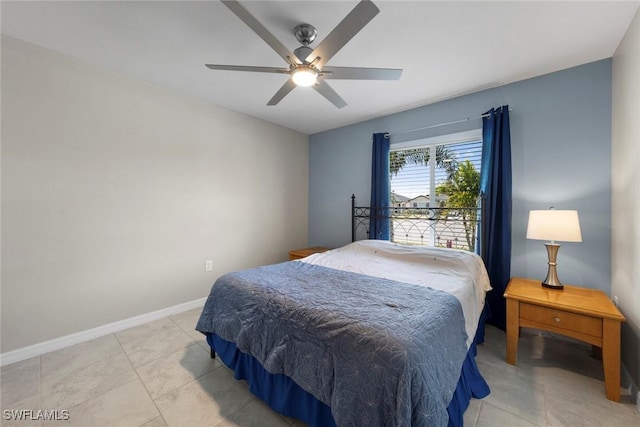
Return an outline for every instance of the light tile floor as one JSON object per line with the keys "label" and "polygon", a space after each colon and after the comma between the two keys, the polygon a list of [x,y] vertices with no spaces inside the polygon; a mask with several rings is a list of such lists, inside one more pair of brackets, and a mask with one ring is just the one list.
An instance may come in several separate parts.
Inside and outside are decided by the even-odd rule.
{"label": "light tile floor", "polygon": [[[121,426],[144,427],[204,426],[221,427],[241,426],[280,427],[303,426],[300,422],[277,415],[249,392],[245,383],[234,380],[230,371],[217,360],[210,359],[207,345],[200,334],[193,330],[201,310],[197,309],[3,367],[1,373],[2,426]],[[605,398],[601,363],[589,356],[589,346],[525,329],[520,340],[518,365],[514,367],[504,363],[505,337],[503,331],[487,326],[486,343],[479,347],[478,364],[491,388],[491,394],[483,400],[473,400],[465,415],[465,426],[613,426],[640,426],[640,415],[630,397],[624,393],[622,403],[613,403]],[[60,419],[68,410],[69,419],[65,421],[7,420],[13,409],[18,410],[32,409],[35,418],[38,409],[57,410]]]}

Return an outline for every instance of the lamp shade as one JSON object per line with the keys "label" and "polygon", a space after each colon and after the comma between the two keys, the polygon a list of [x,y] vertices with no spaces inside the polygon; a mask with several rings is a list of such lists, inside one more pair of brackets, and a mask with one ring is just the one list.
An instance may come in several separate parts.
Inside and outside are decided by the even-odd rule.
{"label": "lamp shade", "polygon": [[578,214],[577,210],[533,210],[529,212],[528,226],[526,238],[539,240],[569,242],[581,242],[582,240]]}

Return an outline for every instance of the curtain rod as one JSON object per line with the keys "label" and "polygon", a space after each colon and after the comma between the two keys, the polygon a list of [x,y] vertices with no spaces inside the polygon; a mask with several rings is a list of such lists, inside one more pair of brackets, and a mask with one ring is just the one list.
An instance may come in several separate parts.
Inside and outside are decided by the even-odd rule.
{"label": "curtain rod", "polygon": [[[387,137],[400,135],[429,129],[445,126],[483,118],[491,116],[489,112],[481,115],[473,117],[469,117],[453,121],[440,123],[418,128],[398,132],[390,133],[386,133],[385,136]],[[509,109],[509,112],[514,111],[511,109]]]}

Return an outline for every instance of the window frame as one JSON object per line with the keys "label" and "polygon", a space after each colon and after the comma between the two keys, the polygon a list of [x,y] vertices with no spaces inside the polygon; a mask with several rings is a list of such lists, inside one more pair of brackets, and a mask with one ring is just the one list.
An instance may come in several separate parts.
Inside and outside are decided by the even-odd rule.
{"label": "window frame", "polygon": [[[430,196],[436,194],[436,169],[437,165],[436,158],[436,150],[438,146],[447,145],[459,144],[479,141],[482,146],[483,142],[482,127],[471,130],[440,135],[436,136],[405,141],[394,143],[392,139],[390,142],[390,152],[394,152],[412,149],[419,149],[430,148],[429,159],[428,165],[429,169],[429,199],[427,208],[437,208],[438,204],[437,197]],[[430,230],[430,235],[427,239],[430,245],[436,246],[435,227]],[[393,191],[390,186],[390,191]]]}

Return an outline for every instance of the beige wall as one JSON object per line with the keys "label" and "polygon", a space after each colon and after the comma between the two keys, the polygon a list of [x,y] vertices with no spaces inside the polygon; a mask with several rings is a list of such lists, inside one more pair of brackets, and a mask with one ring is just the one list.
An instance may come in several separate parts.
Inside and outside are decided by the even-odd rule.
{"label": "beige wall", "polygon": [[622,342],[622,353],[623,363],[629,372],[636,386],[640,385],[640,196],[640,78],[640,12],[639,10],[613,58],[612,128],[612,295],[619,298],[621,310],[626,317],[627,323],[623,325]]}
{"label": "beige wall", "polygon": [[[205,297],[216,277],[232,270],[287,260],[287,251],[307,244],[308,136],[260,120],[180,96],[168,91],[5,36],[2,40],[2,225],[1,352],[6,352]],[[214,271],[206,274],[203,266],[206,258],[214,261]],[[238,206],[238,200],[253,200],[252,206]]]}

